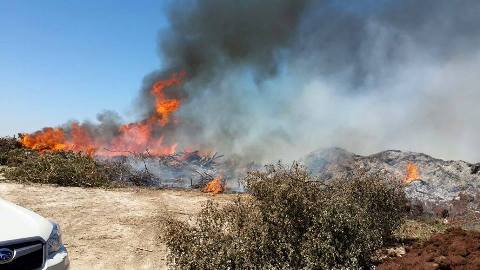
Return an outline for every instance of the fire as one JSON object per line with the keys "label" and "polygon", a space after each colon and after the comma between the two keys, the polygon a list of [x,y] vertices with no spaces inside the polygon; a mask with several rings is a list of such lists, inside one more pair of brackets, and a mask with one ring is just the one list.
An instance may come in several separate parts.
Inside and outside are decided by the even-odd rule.
{"label": "fire", "polygon": [[161,125],[165,125],[169,122],[170,116],[175,111],[180,107],[181,103],[179,99],[167,98],[164,92],[165,89],[174,85],[179,85],[185,75],[184,71],[178,74],[175,74],[170,78],[166,80],[160,81],[154,84],[151,91],[152,96],[155,98],[155,104],[156,114],[159,118]]}
{"label": "fire", "polygon": [[406,171],[406,176],[403,182],[406,184],[408,184],[414,181],[419,179],[419,171],[418,167],[414,163],[410,162],[407,164]]}
{"label": "fire", "polygon": [[91,135],[77,123],[73,123],[71,127],[72,144],[70,145],[69,146],[67,150],[70,150],[80,152],[84,152],[88,154],[88,155],[92,155],[95,152],[96,148],[94,141]]}
{"label": "fire", "polygon": [[25,135],[21,137],[21,142],[23,146],[36,150],[64,150],[66,147],[65,142],[65,138],[63,130],[59,128],[45,128],[41,131],[37,132],[32,135]]}
{"label": "fire", "polygon": [[214,179],[208,183],[207,184],[202,190],[203,192],[207,193],[211,193],[215,194],[222,193],[224,190],[224,186],[221,180],[222,180],[222,178],[221,176]]}
{"label": "fire", "polygon": [[172,126],[172,114],[180,108],[181,102],[179,98],[170,98],[165,92],[166,88],[181,84],[185,74],[183,71],[165,80],[161,80],[153,84],[150,94],[154,100],[155,108],[148,118],[137,122],[121,125],[114,136],[107,139],[92,133],[89,128],[78,123],[73,123],[68,129],[60,128],[45,128],[32,134],[22,134],[20,141],[23,146],[36,150],[43,151],[47,150],[52,151],[68,150],[78,152],[83,152],[90,155],[105,156],[113,156],[124,155],[129,152],[143,152],[148,149],[150,154],[157,155],[175,154],[177,143],[173,142],[166,142],[163,133],[166,125]]}

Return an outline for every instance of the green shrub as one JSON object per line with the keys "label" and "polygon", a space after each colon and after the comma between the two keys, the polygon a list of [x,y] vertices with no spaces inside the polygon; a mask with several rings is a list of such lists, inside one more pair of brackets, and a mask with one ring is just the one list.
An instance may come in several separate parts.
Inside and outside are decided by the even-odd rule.
{"label": "green shrub", "polygon": [[267,166],[266,170],[249,173],[245,180],[248,195],[241,196],[233,203],[223,206],[208,201],[193,224],[169,218],[164,225],[166,230],[162,238],[169,250],[168,261],[172,267],[180,269],[356,269],[370,266],[372,253],[382,246],[402,223],[406,213],[406,198],[400,186],[380,179],[366,178],[360,175],[355,175],[350,179],[339,179],[326,184],[316,180],[301,166],[295,163],[290,167],[275,165]]}

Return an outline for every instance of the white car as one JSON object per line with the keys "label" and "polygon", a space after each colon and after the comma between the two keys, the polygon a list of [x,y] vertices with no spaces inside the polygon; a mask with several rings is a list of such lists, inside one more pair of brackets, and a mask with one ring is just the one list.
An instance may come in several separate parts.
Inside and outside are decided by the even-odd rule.
{"label": "white car", "polygon": [[5,270],[15,269],[16,270],[34,270],[38,269],[59,270],[69,269],[69,263],[68,254],[61,240],[61,233],[58,225],[46,219],[31,211],[4,200],[0,198],[0,269]]}

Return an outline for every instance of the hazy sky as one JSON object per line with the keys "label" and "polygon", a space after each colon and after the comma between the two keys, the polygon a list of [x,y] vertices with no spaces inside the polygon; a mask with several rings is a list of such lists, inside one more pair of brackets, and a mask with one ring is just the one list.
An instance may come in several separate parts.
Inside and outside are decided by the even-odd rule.
{"label": "hazy sky", "polygon": [[11,135],[24,131],[33,131],[46,126],[55,126],[71,119],[94,119],[96,114],[106,109],[115,110],[128,115],[133,99],[137,96],[143,76],[160,66],[160,60],[157,54],[158,31],[167,24],[162,12],[167,1],[125,1],[9,1],[1,0],[0,5],[0,136]]}

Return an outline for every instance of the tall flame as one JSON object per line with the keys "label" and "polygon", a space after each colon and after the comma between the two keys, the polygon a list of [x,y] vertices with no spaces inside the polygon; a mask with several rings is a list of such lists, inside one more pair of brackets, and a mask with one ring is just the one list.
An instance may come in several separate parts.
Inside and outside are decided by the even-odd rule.
{"label": "tall flame", "polygon": [[180,107],[181,103],[180,99],[174,98],[170,98],[165,94],[165,90],[170,87],[181,84],[185,74],[183,71],[165,80],[161,80],[153,84],[150,94],[154,100],[155,108],[151,115],[148,118],[141,121],[126,124],[119,127],[115,136],[107,140],[103,138],[95,136],[89,129],[77,123],[73,123],[68,130],[61,128],[45,128],[32,134],[22,134],[20,140],[23,146],[40,151],[48,150],[53,151],[67,150],[86,153],[90,155],[107,156],[114,156],[123,155],[128,152],[142,152],[148,149],[151,154],[156,155],[162,155],[175,153],[177,143],[165,143],[161,129],[171,122],[172,114]]}
{"label": "tall flame", "polygon": [[156,116],[159,117],[160,123],[164,126],[169,122],[170,116],[175,111],[180,107],[181,103],[179,99],[175,99],[167,98],[164,92],[165,89],[174,85],[180,84],[186,73],[182,72],[178,74],[173,74],[172,77],[166,80],[159,81],[154,84],[151,90],[151,94],[155,99],[155,104]]}
{"label": "tall flame", "polygon": [[201,190],[206,193],[211,193],[215,194],[222,193],[224,190],[224,186],[221,180],[222,180],[222,177],[220,176],[207,183],[207,185]]}
{"label": "tall flame", "polygon": [[406,184],[408,184],[414,181],[419,179],[419,170],[416,164],[410,162],[407,164],[406,171],[406,176],[403,182]]}

